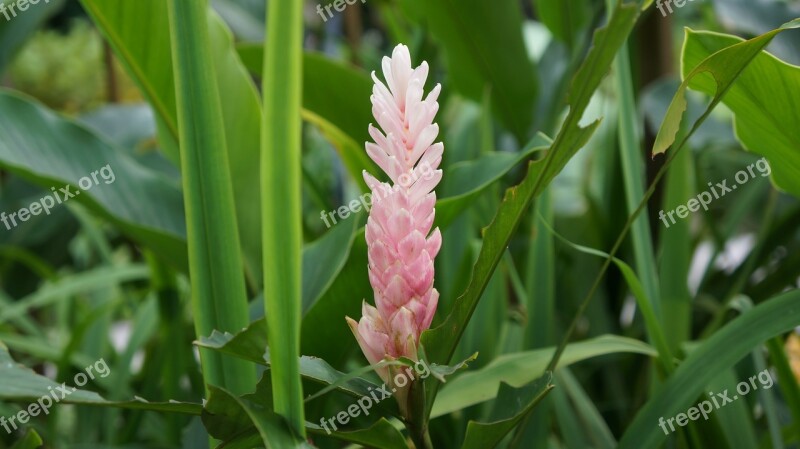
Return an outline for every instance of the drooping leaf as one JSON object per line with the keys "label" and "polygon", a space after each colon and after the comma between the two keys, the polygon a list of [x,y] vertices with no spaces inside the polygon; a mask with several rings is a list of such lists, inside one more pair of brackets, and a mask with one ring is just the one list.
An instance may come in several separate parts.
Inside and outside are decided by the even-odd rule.
{"label": "drooping leaf", "polygon": [[215,350],[225,354],[230,355],[262,365],[266,365],[264,356],[268,343],[266,318],[262,318],[250,324],[246,329],[234,334],[224,332],[214,331],[209,337],[202,337],[194,343],[198,346]]}
{"label": "drooping leaf", "polygon": [[[554,347],[542,349],[501,355],[481,369],[467,372],[448,382],[441,390],[433,407],[432,417],[440,416],[494,398],[501,383],[506,383],[513,387],[520,387],[534,380],[543,373],[554,352]],[[642,342],[628,338],[613,336],[605,336],[568,345],[558,366],[565,366],[594,357],[622,352],[653,356],[658,354],[653,348]]]}
{"label": "drooping leaf", "polygon": [[694,349],[673,374],[657,391],[637,414],[620,441],[619,449],[629,449],[659,446],[667,437],[658,425],[659,418],[673,416],[688,409],[710,383],[719,373],[731,368],[757,346],[769,339],[792,329],[800,324],[800,291],[795,290],[770,299],[735,319]]}

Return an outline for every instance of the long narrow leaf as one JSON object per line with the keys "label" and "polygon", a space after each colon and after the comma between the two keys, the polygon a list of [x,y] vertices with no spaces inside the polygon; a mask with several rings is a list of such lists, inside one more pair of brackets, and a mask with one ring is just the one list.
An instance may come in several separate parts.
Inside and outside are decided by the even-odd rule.
{"label": "long narrow leaf", "polygon": [[[221,108],[212,57],[209,51],[210,42],[207,24],[207,0],[170,0],[169,7],[177,104],[189,252],[189,262],[196,333],[200,336],[209,335],[215,330],[236,331],[248,325],[248,313],[244,280],[244,271],[240,249]],[[238,393],[245,393],[256,385],[255,371],[252,365],[239,360],[223,359],[220,355],[209,351],[200,351],[206,383],[216,385]]]}
{"label": "long narrow leaf", "polygon": [[302,46],[303,28],[302,1],[273,1],[268,4],[267,23],[267,40],[264,49],[263,113],[261,159],[264,278],[264,294],[269,337],[275,412],[284,417],[299,435],[305,436],[303,396],[299,367],[302,296],[302,261],[301,160]]}

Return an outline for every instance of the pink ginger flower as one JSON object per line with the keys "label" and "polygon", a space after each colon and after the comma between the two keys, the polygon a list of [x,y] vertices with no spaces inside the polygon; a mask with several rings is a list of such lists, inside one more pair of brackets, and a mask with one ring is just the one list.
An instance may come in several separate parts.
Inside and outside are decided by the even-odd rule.
{"label": "pink ginger flower", "polygon": [[[442,86],[438,85],[423,100],[423,89],[429,70],[426,61],[414,70],[407,46],[399,45],[393,51],[392,58],[384,57],[382,65],[386,86],[372,73],[375,84],[371,98],[374,116],[384,133],[370,124],[369,131],[375,142],[365,144],[370,158],[391,178],[392,184],[381,182],[365,171],[364,179],[372,191],[372,205],[365,232],[368,247],[369,277],[374,293],[376,308],[363,301],[362,317],[358,323],[347,316],[347,321],[368,361],[373,365],[383,360],[404,357],[417,361],[417,349],[421,333],[430,327],[438,302],[439,294],[433,286],[434,274],[434,259],[441,248],[441,234],[438,228],[430,232],[434,221],[436,196],[433,190],[441,180],[442,171],[438,169],[443,153],[443,143],[435,143],[440,128],[433,121],[439,107],[437,100]],[[387,384],[394,385],[392,376],[397,367],[378,368],[378,373]],[[403,411],[408,387],[398,387],[395,393]]]}

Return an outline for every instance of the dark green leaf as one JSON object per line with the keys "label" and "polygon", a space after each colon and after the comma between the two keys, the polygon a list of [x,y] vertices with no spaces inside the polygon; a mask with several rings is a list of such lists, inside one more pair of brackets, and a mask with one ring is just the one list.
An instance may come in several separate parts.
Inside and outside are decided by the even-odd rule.
{"label": "dark green leaf", "polygon": [[508,129],[522,142],[528,140],[538,88],[538,80],[534,63],[529,57],[523,40],[521,7],[519,2],[507,1],[462,0],[457,2],[453,0],[432,1],[428,0],[403,0],[402,5],[440,41],[445,50],[450,76],[456,89],[473,100],[480,102],[487,87],[492,91],[493,110],[500,116]]}
{"label": "dark green leaf", "polygon": [[466,437],[461,449],[488,449],[495,448],[509,432],[515,428],[533,409],[554,386],[550,382],[553,374],[548,371],[545,375],[531,383],[519,388],[514,388],[505,383],[501,384],[499,392],[488,422],[484,423],[472,421],[468,422]]}

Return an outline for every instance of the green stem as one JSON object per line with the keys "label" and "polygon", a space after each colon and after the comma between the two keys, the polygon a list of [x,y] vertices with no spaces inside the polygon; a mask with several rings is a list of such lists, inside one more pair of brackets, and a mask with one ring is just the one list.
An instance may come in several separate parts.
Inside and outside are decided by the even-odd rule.
{"label": "green stem", "polygon": [[[208,0],[169,0],[169,13],[180,142],[193,312],[197,337],[209,336],[213,331],[236,332],[247,326],[249,320],[233,193],[214,62],[209,51],[211,47],[207,22]],[[202,349],[200,353],[205,383],[219,386],[242,395],[254,389],[256,382],[255,368],[252,364]]]}
{"label": "green stem", "polygon": [[405,416],[405,423],[416,449],[433,449],[428,429],[428,415],[426,412],[426,405],[425,382],[421,380],[412,381],[408,394]]}
{"label": "green stem", "polygon": [[263,77],[263,96],[264,110],[262,127],[261,169],[264,260],[264,293],[270,350],[274,406],[275,412],[284,417],[298,435],[305,437],[303,390],[299,369],[301,319],[302,257],[302,196],[301,149],[302,53],[303,23],[302,13],[303,1],[271,1],[268,5]]}

